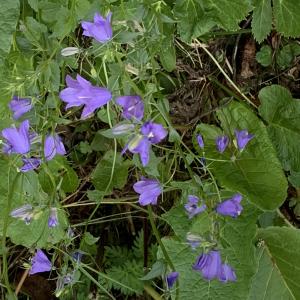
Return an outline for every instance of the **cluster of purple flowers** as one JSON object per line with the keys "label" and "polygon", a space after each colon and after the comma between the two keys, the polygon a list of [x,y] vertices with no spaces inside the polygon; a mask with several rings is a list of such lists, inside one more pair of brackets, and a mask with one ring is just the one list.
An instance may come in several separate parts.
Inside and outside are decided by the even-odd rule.
{"label": "cluster of purple flowers", "polygon": [[[250,140],[254,138],[254,135],[247,132],[249,131],[246,130],[235,130],[235,135],[237,144],[237,148],[242,152]],[[223,136],[218,136],[215,141],[216,147],[218,151],[218,152],[223,153],[226,149],[228,145],[230,140],[228,136],[226,135],[221,135]],[[196,137],[198,144],[201,149],[203,149],[205,145],[204,144],[203,137],[199,133]]]}

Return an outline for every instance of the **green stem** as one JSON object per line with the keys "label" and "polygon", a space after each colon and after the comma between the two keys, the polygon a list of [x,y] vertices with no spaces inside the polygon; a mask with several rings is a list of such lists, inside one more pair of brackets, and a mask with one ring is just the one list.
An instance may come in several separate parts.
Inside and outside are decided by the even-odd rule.
{"label": "green stem", "polygon": [[152,287],[148,285],[144,285],[144,289],[147,293],[148,294],[154,299],[157,300],[162,300],[162,298]]}

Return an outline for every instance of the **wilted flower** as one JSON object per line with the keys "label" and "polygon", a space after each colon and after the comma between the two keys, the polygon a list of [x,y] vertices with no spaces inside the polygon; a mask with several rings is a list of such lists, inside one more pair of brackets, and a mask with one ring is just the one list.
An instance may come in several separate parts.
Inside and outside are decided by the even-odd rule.
{"label": "wilted flower", "polygon": [[236,281],[236,275],[232,267],[227,264],[222,264],[222,267],[221,272],[219,278],[219,280],[226,283],[228,281]]}
{"label": "wilted flower", "polygon": [[59,96],[63,101],[67,103],[66,108],[75,107],[79,106],[84,105],[84,108],[82,112],[81,119],[86,118],[90,116],[95,110],[101,107],[107,103],[112,97],[111,92],[107,89],[102,87],[94,86],[88,81],[86,80],[78,74],[77,75],[76,80],[72,79],[68,74],[66,77],[66,82],[68,87],[64,89],[60,92]]}
{"label": "wilted flower", "polygon": [[83,35],[90,37],[92,37],[101,43],[104,43],[108,41],[112,38],[113,34],[111,24],[111,18],[112,14],[113,13],[109,12],[106,17],[106,19],[105,19],[98,13],[97,12],[94,16],[94,23],[90,22],[84,21],[81,23],[83,30],[84,28]]}
{"label": "wilted flower", "polygon": [[65,47],[67,48],[63,48],[61,51],[61,55],[65,57],[70,56],[76,54],[80,52],[80,49],[76,47]]}
{"label": "wilted flower", "polygon": [[42,250],[38,249],[35,255],[32,259],[32,265],[30,270],[29,273],[31,275],[42,272],[47,272],[51,270],[52,266],[51,262],[49,260]]}
{"label": "wilted flower", "polygon": [[56,208],[50,208],[50,215],[48,219],[48,226],[49,228],[53,228],[57,226],[58,225],[58,221],[57,210]]}
{"label": "wilted flower", "polygon": [[222,266],[221,257],[219,251],[215,250],[213,250],[206,254],[204,253],[200,255],[197,259],[195,264],[193,265],[193,269],[201,272],[204,279],[209,280],[211,280],[215,278],[219,278],[222,270]]}
{"label": "wilted flower", "polygon": [[234,217],[234,218],[240,215],[243,208],[240,204],[240,203],[242,199],[242,195],[240,194],[235,194],[232,198],[228,199],[217,205],[216,209],[217,213],[222,215]]}
{"label": "wilted flower", "polygon": [[41,159],[40,158],[36,158],[32,157],[30,158],[22,158],[23,164],[23,165],[20,169],[21,172],[27,172],[34,169],[38,168],[41,163]]}
{"label": "wilted flower", "polygon": [[239,150],[243,150],[247,144],[254,136],[253,134],[249,134],[247,130],[240,130],[242,131],[235,130],[235,132],[237,143]]}
{"label": "wilted flower", "polygon": [[30,224],[31,221],[33,216],[33,208],[31,205],[27,204],[13,210],[10,214],[11,217],[23,220],[27,225]]}
{"label": "wilted flower", "polygon": [[134,95],[136,96],[122,96],[117,98],[116,101],[121,107],[122,105],[123,111],[122,116],[126,119],[140,120],[143,118],[144,112],[144,104],[140,96]]}
{"label": "wilted flower", "polygon": [[61,140],[61,137],[57,134],[56,133],[52,135],[48,135],[45,140],[44,147],[44,155],[46,160],[48,161],[54,158],[56,154],[63,155],[67,154],[66,153],[66,151],[64,145]]}
{"label": "wilted flower", "polygon": [[223,153],[227,147],[229,143],[229,139],[225,134],[224,136],[220,136],[216,138],[216,142],[217,150],[221,153]]}
{"label": "wilted flower", "polygon": [[143,206],[150,204],[155,205],[157,204],[157,200],[158,196],[162,193],[162,188],[158,180],[152,179],[142,178],[142,180],[137,182],[133,185],[133,189],[138,193],[140,194],[139,199],[139,204]]}
{"label": "wilted flower", "polygon": [[121,124],[114,126],[112,129],[112,131],[113,135],[117,136],[120,135],[132,133],[135,127],[135,125],[133,124]]}
{"label": "wilted flower", "polygon": [[202,212],[206,209],[206,205],[204,204],[203,204],[200,206],[198,206],[199,198],[196,196],[192,195],[188,195],[188,203],[187,203],[184,205],[185,209],[188,214],[189,218],[190,219]]}
{"label": "wilted flower", "polygon": [[204,147],[204,143],[203,138],[201,134],[198,134],[196,138],[199,146],[202,150]]}
{"label": "wilted flower", "polygon": [[26,120],[21,123],[19,128],[12,127],[3,129],[2,132],[2,136],[6,139],[6,143],[4,145],[3,151],[8,154],[14,153],[25,154],[29,152],[30,150],[30,141],[29,126],[29,122],[30,121]]}
{"label": "wilted flower", "polygon": [[163,127],[161,124],[159,124],[151,122],[148,122],[144,123],[140,130],[141,134],[136,135],[128,144],[124,149],[128,148],[130,152],[139,154],[143,166],[147,165],[149,161],[149,154],[151,146],[151,144],[156,144],[166,137],[167,133],[167,132]]}
{"label": "wilted flower", "polygon": [[166,277],[168,288],[172,288],[172,287],[178,278],[179,274],[178,272],[170,272]]}
{"label": "wilted flower", "polygon": [[78,263],[80,262],[83,256],[83,252],[79,250],[78,251],[74,251],[72,255],[72,258]]}
{"label": "wilted flower", "polygon": [[22,115],[31,110],[32,106],[31,101],[31,99],[27,98],[20,98],[17,96],[13,96],[12,100],[9,103],[9,107],[10,109],[13,113],[13,118],[16,119],[20,118]]}

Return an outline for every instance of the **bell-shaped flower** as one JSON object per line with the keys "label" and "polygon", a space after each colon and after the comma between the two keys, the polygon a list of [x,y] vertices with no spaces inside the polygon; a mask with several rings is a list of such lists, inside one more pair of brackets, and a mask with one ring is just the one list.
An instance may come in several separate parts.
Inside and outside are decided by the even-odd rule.
{"label": "bell-shaped flower", "polygon": [[229,138],[225,135],[221,136],[220,136],[216,138],[216,144],[217,150],[221,153],[223,153],[226,149],[229,143]]}
{"label": "bell-shaped flower", "polygon": [[232,267],[227,264],[222,264],[221,272],[219,278],[220,281],[226,283],[228,281],[236,281],[237,278],[235,272],[232,268]]}
{"label": "bell-shaped flower", "polygon": [[48,219],[48,226],[49,228],[53,228],[57,226],[58,224],[58,220],[57,209],[55,208],[50,208],[50,215]]}
{"label": "bell-shaped flower", "polygon": [[196,250],[196,248],[200,246],[201,242],[201,237],[200,237],[197,235],[193,234],[189,232],[188,231],[186,238],[187,243],[191,246],[192,250]]}
{"label": "bell-shaped flower", "polygon": [[144,104],[140,96],[134,95],[136,96],[122,96],[117,98],[116,101],[121,107],[122,105],[123,111],[122,116],[126,119],[140,120],[143,118],[144,112]]}
{"label": "bell-shaped flower", "polygon": [[196,137],[197,142],[200,148],[203,149],[204,147],[204,143],[203,138],[201,134],[198,134]]}
{"label": "bell-shaped flower", "polygon": [[30,270],[29,273],[31,275],[42,272],[49,272],[52,268],[52,264],[42,250],[38,249],[35,255],[32,259],[32,265]]}
{"label": "bell-shaped flower", "polygon": [[169,289],[172,288],[172,287],[177,280],[179,276],[179,273],[174,271],[175,272],[169,272],[171,273],[167,274],[166,279],[167,281],[167,285]]}
{"label": "bell-shaped flower", "polygon": [[25,154],[29,152],[30,150],[30,143],[29,124],[29,120],[25,120],[21,123],[19,128],[12,127],[3,129],[2,132],[2,136],[7,140],[4,144],[3,151],[8,154],[14,153]]}
{"label": "bell-shaped flower", "polygon": [[13,210],[10,214],[10,216],[14,218],[23,220],[27,225],[30,224],[31,221],[33,216],[33,208],[31,205],[27,204],[26,204],[22,206]]}
{"label": "bell-shaped flower", "polygon": [[193,265],[193,269],[201,272],[204,279],[209,280],[211,280],[215,278],[219,278],[222,270],[222,266],[221,257],[219,251],[215,250],[213,250],[208,253],[204,253],[200,255],[197,259],[195,264]]}
{"label": "bell-shaped flower", "polygon": [[235,218],[240,215],[243,209],[243,208],[240,203],[242,199],[242,195],[240,194],[235,194],[232,198],[228,199],[217,205],[216,210],[217,213],[221,215],[228,216]]}
{"label": "bell-shaped flower", "polygon": [[111,92],[107,89],[102,87],[94,86],[78,74],[77,75],[76,80],[72,79],[68,74],[66,77],[66,82],[68,87],[64,89],[60,92],[59,96],[63,101],[67,103],[66,109],[73,107],[84,106],[81,117],[83,119],[88,117],[93,114],[95,110],[103,106],[110,100],[112,96]]}
{"label": "bell-shaped flower", "polygon": [[59,135],[55,133],[56,134],[50,135],[48,135],[45,140],[44,147],[44,155],[46,160],[48,161],[54,158],[56,154],[63,155],[67,154],[66,153],[66,151],[61,139]]}
{"label": "bell-shaped flower", "polygon": [[243,150],[247,144],[254,136],[253,134],[249,134],[247,130],[240,130],[242,131],[235,130],[235,134],[237,142],[237,143],[239,150]]}
{"label": "bell-shaped flower", "polygon": [[41,163],[41,159],[40,158],[36,158],[33,157],[29,158],[23,158],[22,157],[23,165],[20,169],[21,172],[27,172],[31,170],[33,170],[39,167]]}
{"label": "bell-shaped flower", "polygon": [[163,127],[161,124],[159,124],[151,122],[148,122],[144,123],[140,130],[140,134],[136,135],[128,144],[125,148],[129,150],[130,152],[139,154],[143,166],[146,166],[148,164],[149,160],[151,144],[157,144],[167,136],[167,132]]}
{"label": "bell-shaped flower", "polygon": [[205,204],[203,204],[200,206],[198,206],[199,198],[196,196],[192,195],[188,195],[188,201],[184,206],[187,213],[190,219],[204,211],[207,208]]}
{"label": "bell-shaped flower", "polygon": [[98,13],[97,12],[94,16],[94,22],[90,22],[84,21],[81,24],[84,31],[83,30],[83,35],[85,36],[92,37],[96,40],[101,43],[105,43],[111,39],[113,35],[111,23],[111,18],[112,14],[113,13],[109,12],[106,17],[106,19]]}
{"label": "bell-shaped flower", "polygon": [[158,180],[153,179],[141,178],[143,179],[137,182],[133,185],[133,187],[134,191],[140,194],[139,199],[139,201],[138,201],[141,206],[145,206],[149,204],[154,205],[158,204],[157,203],[158,196],[162,193],[162,188]]}
{"label": "bell-shaped flower", "polygon": [[15,120],[20,118],[22,115],[31,110],[32,106],[31,101],[31,99],[27,98],[20,98],[17,96],[13,96],[12,100],[9,103],[9,107],[10,109],[13,113],[13,117]]}

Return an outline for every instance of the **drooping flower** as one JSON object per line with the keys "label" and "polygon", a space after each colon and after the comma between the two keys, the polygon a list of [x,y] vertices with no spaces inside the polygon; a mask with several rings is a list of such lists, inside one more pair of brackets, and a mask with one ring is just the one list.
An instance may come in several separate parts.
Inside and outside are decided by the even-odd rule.
{"label": "drooping flower", "polygon": [[47,136],[45,140],[44,147],[44,155],[46,160],[48,161],[54,158],[56,154],[63,155],[67,154],[63,143],[62,142],[61,138],[58,134],[54,133],[55,134],[49,135]]}
{"label": "drooping flower", "polygon": [[229,143],[229,138],[225,135],[221,136],[220,136],[216,138],[216,144],[217,150],[221,153],[223,153],[226,149]]}
{"label": "drooping flower", "polygon": [[172,288],[172,287],[178,278],[179,277],[179,273],[177,272],[169,272],[171,273],[167,274],[166,278],[167,282],[167,285],[169,289]]}
{"label": "drooping flower", "polygon": [[109,12],[106,17],[106,19],[105,19],[98,13],[97,12],[94,16],[94,22],[90,22],[84,21],[81,23],[83,30],[84,28],[83,35],[85,36],[92,37],[96,40],[101,43],[104,43],[108,41],[112,38],[113,34],[111,24],[111,18],[112,14],[113,13]]}
{"label": "drooping flower", "polygon": [[29,152],[30,150],[30,141],[29,126],[29,122],[30,121],[26,120],[21,123],[19,128],[12,127],[3,129],[2,132],[2,136],[7,140],[4,144],[3,151],[8,154],[14,153],[25,154]]}
{"label": "drooping flower", "polygon": [[82,251],[78,250],[76,251],[74,251],[72,255],[72,258],[78,263],[80,263],[84,254]]}
{"label": "drooping flower", "polygon": [[47,272],[51,270],[52,268],[52,264],[42,250],[38,249],[35,255],[32,259],[32,265],[30,270],[29,273],[31,275],[42,272]]}
{"label": "drooping flower", "polygon": [[53,228],[57,226],[58,225],[58,221],[57,210],[56,208],[50,208],[50,215],[48,219],[48,226],[49,228]]}
{"label": "drooping flower", "polygon": [[235,134],[237,142],[237,143],[239,150],[243,150],[247,144],[254,136],[253,134],[249,134],[247,130],[240,130],[242,131],[235,130]]}
{"label": "drooping flower", "polygon": [[193,269],[201,272],[204,279],[209,280],[211,280],[215,278],[219,278],[222,270],[222,266],[221,257],[219,251],[215,250],[211,250],[210,252],[206,254],[204,253],[200,255],[197,259],[195,264],[193,265]]}
{"label": "drooping flower", "polygon": [[143,179],[137,182],[133,185],[133,187],[134,191],[140,194],[138,203],[143,206],[150,204],[152,205],[156,205],[158,196],[162,193],[162,188],[158,180],[153,179],[141,178]]}
{"label": "drooping flower", "polygon": [[63,101],[67,103],[66,108],[67,109],[71,107],[75,107],[79,106],[84,105],[84,109],[83,109],[81,117],[83,119],[88,117],[93,114],[95,110],[103,106],[110,100],[112,96],[111,92],[107,89],[103,87],[93,86],[90,82],[86,80],[78,74],[77,75],[76,80],[72,79],[68,74],[66,77],[66,82],[68,87],[64,89],[60,92],[59,96]]}
{"label": "drooping flower", "polygon": [[188,204],[187,202],[184,206],[187,213],[190,219],[204,211],[207,208],[205,204],[203,204],[200,206],[198,206],[199,198],[196,196],[192,195],[188,195]]}
{"label": "drooping flower", "polygon": [[222,264],[221,272],[219,278],[220,281],[226,283],[228,281],[236,281],[237,278],[235,272],[232,268],[232,267],[227,264]]}
{"label": "drooping flower", "polygon": [[117,98],[116,101],[121,107],[122,105],[123,111],[122,116],[126,119],[140,120],[143,118],[144,112],[144,104],[140,96],[134,95],[136,96],[130,95],[132,96],[122,96]]}
{"label": "drooping flower", "polygon": [[167,136],[167,132],[163,127],[161,124],[159,124],[151,122],[148,122],[144,123],[140,130],[141,134],[136,135],[128,144],[125,148],[129,150],[130,152],[139,154],[143,166],[147,165],[149,161],[149,159],[151,144],[157,144]]}
{"label": "drooping flower", "polygon": [[21,172],[25,172],[24,173],[29,171],[38,168],[41,163],[41,159],[40,158],[36,158],[33,157],[29,158],[22,158],[23,164],[23,165],[20,169]]}
{"label": "drooping flower", "polygon": [[228,216],[235,218],[240,215],[243,209],[243,208],[240,203],[242,199],[242,195],[240,194],[235,194],[232,198],[228,199],[217,205],[216,210],[218,214]]}
{"label": "drooping flower", "polygon": [[201,134],[198,134],[196,138],[199,146],[202,150],[204,147],[204,143],[203,138]]}
{"label": "drooping flower", "polygon": [[197,247],[200,246],[201,242],[201,238],[198,236],[191,233],[187,233],[186,239],[187,243],[191,246],[192,250],[196,250]]}
{"label": "drooping flower", "polygon": [[13,210],[10,214],[11,217],[23,220],[27,225],[30,224],[31,221],[33,216],[33,208],[31,205],[27,204]]}
{"label": "drooping flower", "polygon": [[31,110],[32,106],[31,101],[31,99],[27,98],[21,98],[17,96],[13,96],[12,100],[9,103],[9,107],[10,109],[13,113],[13,117],[15,120],[20,118],[22,115]]}

